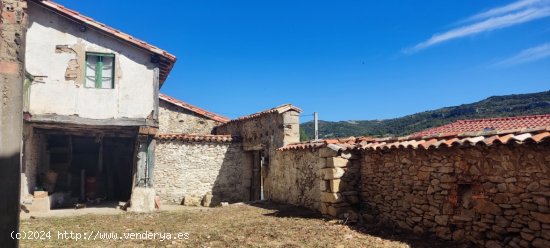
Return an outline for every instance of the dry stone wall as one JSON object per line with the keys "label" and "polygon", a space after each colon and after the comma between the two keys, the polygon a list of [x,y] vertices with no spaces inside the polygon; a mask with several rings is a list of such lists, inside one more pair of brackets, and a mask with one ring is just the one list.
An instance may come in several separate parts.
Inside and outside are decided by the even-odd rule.
{"label": "dry stone wall", "polygon": [[160,100],[159,105],[159,133],[177,133],[200,134],[212,134],[214,127],[221,123],[199,115],[180,107],[174,105],[163,100]]}
{"label": "dry stone wall", "polygon": [[205,206],[214,206],[223,201],[231,202],[248,201],[250,197],[250,191],[252,160],[249,153],[243,152],[241,143],[233,142],[194,142],[174,140],[158,140],[156,150],[156,161],[154,171],[155,179],[155,188],[162,201],[180,203],[185,199],[186,205],[197,205],[202,202]]}
{"label": "dry stone wall", "polygon": [[359,199],[359,157],[333,150],[329,148],[308,150],[303,149],[295,150],[277,151],[273,160],[268,168],[264,182],[264,192],[268,200],[301,206],[316,210],[334,217],[348,217],[353,214],[358,207]]}
{"label": "dry stone wall", "polygon": [[550,144],[501,145],[486,147],[450,148],[423,150],[396,150],[369,152],[364,153],[361,169],[361,198],[365,217],[375,217],[395,223],[403,228],[411,229],[418,233],[433,233],[443,239],[470,242],[483,247],[550,247]]}
{"label": "dry stone wall", "polygon": [[359,201],[359,182],[360,178],[359,173],[360,162],[357,156],[350,153],[344,153],[334,156],[329,148],[322,148],[320,155],[326,160],[325,165],[319,172],[320,179],[321,193],[319,211],[323,214],[327,214],[334,217],[345,218],[353,221],[357,221],[357,212]]}
{"label": "dry stone wall", "polygon": [[290,151],[277,151],[275,156],[270,165],[265,168],[266,172],[266,176],[264,180],[264,194],[266,199],[277,202],[281,202],[305,207],[317,210],[319,206],[320,193],[321,193],[320,185],[321,181],[318,175],[321,168],[325,167],[325,159],[319,157],[318,151],[298,150]]}

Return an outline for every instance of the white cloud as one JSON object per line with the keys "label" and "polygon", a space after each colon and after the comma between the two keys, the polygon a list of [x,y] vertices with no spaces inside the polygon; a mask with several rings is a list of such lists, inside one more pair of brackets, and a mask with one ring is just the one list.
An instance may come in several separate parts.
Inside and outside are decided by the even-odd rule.
{"label": "white cloud", "polygon": [[405,53],[413,53],[427,48],[440,43],[455,39],[490,31],[500,29],[519,24],[550,16],[550,0],[523,0],[505,6],[494,8],[485,12],[467,18],[464,22],[470,22],[474,21],[473,23],[464,25],[460,27],[454,28],[442,33],[434,34],[431,38],[412,47],[404,50]]}
{"label": "white cloud", "polygon": [[509,66],[531,62],[549,57],[550,57],[550,42],[541,45],[523,50],[517,54],[511,57],[494,64],[492,65],[495,67]]}
{"label": "white cloud", "polygon": [[544,5],[546,1],[540,0],[521,0],[523,1],[518,1],[504,6],[491,9],[485,12],[480,13],[470,17],[460,22],[463,22],[461,23],[468,22],[483,19],[489,18],[505,14],[525,8],[531,6],[540,4]]}

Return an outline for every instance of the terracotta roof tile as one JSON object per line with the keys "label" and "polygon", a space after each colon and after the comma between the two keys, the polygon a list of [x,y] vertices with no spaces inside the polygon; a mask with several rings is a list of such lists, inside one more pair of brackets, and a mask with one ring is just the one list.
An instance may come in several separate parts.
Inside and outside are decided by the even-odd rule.
{"label": "terracotta roof tile", "polygon": [[550,126],[550,114],[545,115],[536,115],[526,116],[508,117],[467,120],[461,120],[445,125],[429,129],[409,135],[415,137],[433,136],[435,135],[439,137],[448,136],[455,136],[462,133],[485,132],[493,131],[497,132],[500,130],[507,130],[536,128]]}
{"label": "terracotta roof tile", "polygon": [[117,39],[122,40],[147,51],[160,56],[160,83],[162,84],[166,79],[176,61],[176,57],[172,54],[157,47],[147,43],[111,27],[110,27],[91,18],[83,15],[77,12],[52,1],[46,0],[33,0],[32,2],[37,3],[44,7],[70,19],[76,22],[106,33]]}
{"label": "terracotta roof tile", "polygon": [[158,134],[155,139],[162,140],[172,140],[192,142],[215,142],[219,143],[232,142],[236,142],[240,141],[240,138],[236,137],[232,137],[231,135],[208,135],[188,134]]}
{"label": "terracotta roof tile", "polygon": [[[313,147],[317,149],[325,147],[329,144],[340,147],[343,150],[349,149],[364,150],[408,149],[434,149],[444,147],[467,146],[483,145],[488,146],[499,144],[508,144],[512,143],[521,144],[531,142],[539,143],[546,141],[550,141],[550,122],[545,126],[546,120],[550,115],[545,116],[531,116],[504,118],[506,123],[514,119],[520,120],[520,124],[507,123],[504,127],[512,127],[512,129],[484,130],[476,130],[464,128],[464,132],[457,132],[452,136],[448,130],[440,133],[426,132],[428,135],[416,136],[414,135],[396,138],[397,137],[376,138],[368,137],[322,140],[292,144],[286,146],[278,149],[283,151],[288,150],[304,149]],[[496,119],[490,119],[484,123],[489,123]],[[448,127],[442,126],[441,130],[448,129]],[[474,120],[474,122],[485,122],[482,120]],[[461,123],[466,123],[470,121],[461,121]],[[526,122],[525,120],[531,120]]]}
{"label": "terracotta roof tile", "polygon": [[237,122],[241,122],[242,121],[260,117],[266,115],[273,113],[278,113],[280,114],[288,111],[291,110],[301,113],[302,111],[301,109],[291,104],[284,104],[264,111],[259,112],[245,116],[239,117],[228,122],[226,124]]}
{"label": "terracotta roof tile", "polygon": [[229,120],[228,118],[203,109],[190,104],[169,96],[161,93],[160,95],[159,93],[159,98],[174,105],[181,107],[195,113],[213,120],[223,123],[227,123]]}

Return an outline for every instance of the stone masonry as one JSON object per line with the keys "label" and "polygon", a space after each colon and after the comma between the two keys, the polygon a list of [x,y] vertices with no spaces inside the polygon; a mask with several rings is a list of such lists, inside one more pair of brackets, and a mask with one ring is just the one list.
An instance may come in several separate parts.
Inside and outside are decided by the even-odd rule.
{"label": "stone masonry", "polygon": [[252,162],[249,154],[242,151],[242,144],[238,142],[210,142],[204,141],[198,142],[175,140],[157,140],[157,154],[154,172],[155,176],[155,188],[162,201],[180,203],[185,200],[186,205],[197,205],[202,201],[205,206],[214,206],[223,201],[230,202],[249,201]]}
{"label": "stone masonry", "polygon": [[426,150],[398,149],[383,151],[369,151],[364,154],[361,169],[361,198],[365,215],[372,216],[395,223],[403,228],[410,229],[418,233],[433,233],[443,239],[470,242],[482,247],[550,247],[550,155],[548,142],[539,144],[529,144],[497,145],[489,147],[446,148]]}
{"label": "stone masonry", "polygon": [[20,183],[22,135],[23,84],[25,68],[24,64],[27,17],[27,0],[0,0],[0,84],[2,95],[2,102],[0,106],[0,180],[3,185],[0,195],[0,209],[1,213],[0,218],[0,243],[4,247],[18,247],[18,240],[12,238],[8,235],[14,231],[18,232],[19,226],[20,196]]}
{"label": "stone masonry", "polygon": [[159,101],[159,133],[177,133],[200,134],[212,134],[214,127],[222,123],[216,121],[199,115],[188,110],[174,105],[163,100]]}

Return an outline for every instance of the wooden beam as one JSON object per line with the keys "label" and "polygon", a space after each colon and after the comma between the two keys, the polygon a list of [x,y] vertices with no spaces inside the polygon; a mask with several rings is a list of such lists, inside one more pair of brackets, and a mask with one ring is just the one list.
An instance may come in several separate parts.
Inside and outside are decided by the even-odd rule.
{"label": "wooden beam", "polygon": [[158,128],[154,127],[143,126],[139,128],[139,134],[142,135],[153,135],[153,136],[157,134],[158,132]]}
{"label": "wooden beam", "polygon": [[35,123],[51,123],[70,124],[74,124],[90,126],[143,126],[152,125],[155,123],[148,122],[146,118],[127,118],[105,119],[95,119],[85,118],[77,116],[70,116],[50,114],[39,115],[35,115],[25,114],[25,121]]}

